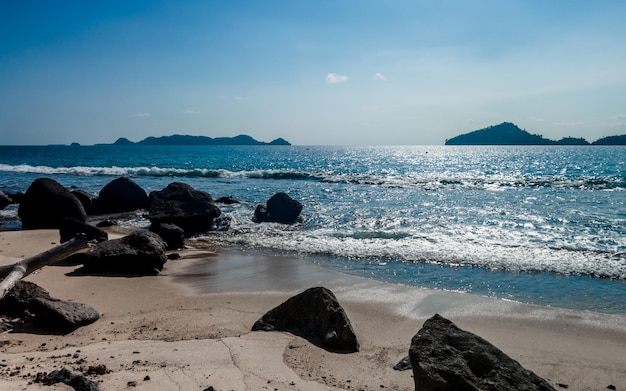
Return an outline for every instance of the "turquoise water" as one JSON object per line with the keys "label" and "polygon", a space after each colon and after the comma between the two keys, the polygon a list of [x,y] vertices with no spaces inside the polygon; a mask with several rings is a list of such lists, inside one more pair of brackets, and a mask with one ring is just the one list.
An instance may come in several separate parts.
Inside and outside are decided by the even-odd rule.
{"label": "turquoise water", "polygon": [[[456,147],[430,146],[408,147],[306,147],[150,146],[116,147],[111,146],[51,147],[0,147],[0,189],[6,192],[24,191],[34,179],[44,176],[95,193],[116,176],[128,175],[148,191],[161,189],[173,181],[183,181],[216,197],[232,195],[243,203],[236,205],[219,205],[231,228],[206,235],[211,240],[227,245],[295,256],[354,274],[391,282],[464,292],[539,304],[614,313],[626,313],[626,147]],[[304,205],[302,224],[291,226],[252,223],[253,209],[278,191],[285,191]],[[16,226],[14,207],[0,212],[6,226]],[[127,224],[147,224],[139,218]]]}

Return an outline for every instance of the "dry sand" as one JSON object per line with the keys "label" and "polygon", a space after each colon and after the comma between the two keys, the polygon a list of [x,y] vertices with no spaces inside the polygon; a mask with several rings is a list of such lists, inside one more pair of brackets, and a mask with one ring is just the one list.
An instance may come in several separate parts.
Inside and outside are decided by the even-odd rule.
{"label": "dry sand", "polygon": [[[421,327],[424,320],[438,312],[458,325],[483,337],[560,389],[559,384],[567,385],[569,390],[605,390],[610,384],[618,390],[626,390],[626,316],[545,308],[468,295],[378,283],[328,270],[305,260],[225,251],[218,253],[188,249],[183,259],[168,262],[162,274],[154,277],[109,277],[76,275],[72,273],[76,267],[48,266],[26,278],[48,290],[53,297],[89,304],[99,311],[101,319],[68,335],[48,335],[36,330],[0,333],[0,390],[70,390],[65,384],[46,387],[34,381],[36,374],[66,367],[77,370],[104,364],[108,373],[88,376],[98,382],[103,390],[204,390],[212,386],[216,390],[411,390],[413,386],[412,371],[394,371],[392,366],[406,355],[411,338]],[[294,294],[312,286],[330,287],[345,308],[361,344],[361,351],[353,354],[330,353],[288,333],[250,331],[251,325],[267,311]],[[0,232],[0,264],[10,264],[59,244],[57,231]]]}

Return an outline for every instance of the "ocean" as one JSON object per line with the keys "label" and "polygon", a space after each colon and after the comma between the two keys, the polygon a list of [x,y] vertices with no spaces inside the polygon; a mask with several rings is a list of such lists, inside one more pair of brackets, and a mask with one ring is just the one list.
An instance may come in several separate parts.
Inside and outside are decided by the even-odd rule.
{"label": "ocean", "polygon": [[[228,229],[208,233],[198,240],[267,255],[287,256],[346,273],[397,285],[438,289],[548,306],[613,314],[626,314],[626,146],[457,147],[447,146],[383,146],[361,147],[321,146],[0,146],[0,190],[7,192],[25,191],[34,179],[47,176],[68,187],[79,188],[95,194],[112,179],[127,175],[148,192],[161,189],[177,180],[217,197],[232,196],[242,203],[219,206]],[[296,225],[258,224],[251,220],[255,207],[282,190],[303,204],[302,221]],[[16,205],[0,211],[1,229],[20,229]],[[139,212],[121,222],[130,227],[142,228],[150,224]]]}

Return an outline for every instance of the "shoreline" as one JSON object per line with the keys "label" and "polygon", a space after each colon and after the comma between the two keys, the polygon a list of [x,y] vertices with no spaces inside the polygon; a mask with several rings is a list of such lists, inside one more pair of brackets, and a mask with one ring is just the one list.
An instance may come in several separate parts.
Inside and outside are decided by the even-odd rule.
{"label": "shoreline", "polygon": [[[618,390],[626,390],[626,316],[534,306],[471,295],[384,283],[344,274],[300,259],[225,250],[189,249],[182,251],[183,259],[167,262],[162,275],[151,277],[118,277],[66,276],[75,267],[47,266],[26,278],[48,290],[53,297],[92,305],[102,315],[99,321],[64,336],[21,332],[0,334],[0,349],[5,366],[0,369],[0,389],[67,389],[31,384],[37,372],[104,364],[112,372],[92,378],[106,390],[126,389],[131,382],[135,382],[133,389],[204,389],[212,386],[217,390],[271,389],[316,390],[341,389],[414,389],[411,371],[397,372],[391,368],[407,354],[411,339],[426,319],[438,312],[461,327],[484,338],[558,388],[556,384],[567,384],[569,390],[597,390],[612,385]],[[291,334],[276,332],[250,332],[251,325],[267,311],[303,289],[322,284],[332,290],[346,311],[361,343],[361,351],[349,355],[329,353]],[[58,243],[58,230],[0,232],[0,263],[9,264],[46,250]]]}

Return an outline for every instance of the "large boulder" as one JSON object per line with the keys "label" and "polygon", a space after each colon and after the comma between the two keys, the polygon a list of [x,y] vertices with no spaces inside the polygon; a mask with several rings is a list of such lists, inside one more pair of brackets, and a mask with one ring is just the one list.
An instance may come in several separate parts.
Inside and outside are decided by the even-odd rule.
{"label": "large boulder", "polygon": [[105,273],[116,273],[136,275],[156,275],[162,270],[167,258],[165,252],[167,245],[157,234],[145,231],[137,231],[119,239],[110,240],[99,243],[90,252],[73,256],[71,260],[82,263],[86,272]]}
{"label": "large boulder", "polygon": [[262,205],[257,206],[254,215],[257,221],[262,222],[277,222],[285,224],[292,224],[296,222],[303,208],[302,204],[285,193],[281,192],[273,195],[266,203],[266,208]]}
{"label": "large boulder", "polygon": [[80,201],[83,207],[88,215],[94,214],[95,210],[95,204],[97,201],[97,196],[89,193],[83,190],[71,190],[72,194]]}
{"label": "large boulder", "polygon": [[148,205],[148,196],[144,189],[127,177],[120,177],[110,182],[101,189],[97,199],[94,203],[94,208],[97,213],[105,214],[114,213],[122,213],[142,209],[146,209]]}
{"label": "large boulder", "polygon": [[80,221],[86,221],[86,213],[82,205],[76,197],[67,189],[54,180],[47,178],[39,178],[34,181],[26,191],[18,209],[18,216],[20,217],[23,229],[58,228],[62,218],[67,217]]}
{"label": "large boulder", "polygon": [[286,331],[306,339],[312,343],[329,351],[345,353],[355,352],[359,351],[359,344],[348,317],[332,292],[325,287],[313,287],[291,298],[268,312],[252,326],[252,331]]}
{"label": "large boulder", "polygon": [[33,283],[21,280],[15,285],[0,302],[0,312],[6,314],[16,316],[28,316],[32,317],[33,323],[42,328],[55,333],[70,333],[78,328],[92,323],[99,319],[99,314],[94,308],[88,305],[79,303],[65,301],[52,298],[46,290]]}
{"label": "large boulder", "polygon": [[409,354],[414,376],[415,389],[422,391],[504,391],[555,390],[550,384],[529,370],[525,369],[521,365],[484,339],[476,335],[459,328],[453,323],[437,314],[425,322],[422,329],[412,338]]}
{"label": "large boulder", "polygon": [[209,193],[195,189],[187,184],[179,182],[174,182],[169,184],[166,188],[160,191],[154,191],[150,193],[149,220],[153,223],[164,223],[173,224],[183,229],[186,236],[208,231],[212,228],[214,219],[220,216],[221,212],[214,202]]}
{"label": "large boulder", "polygon": [[0,210],[4,209],[5,208],[9,205],[13,203],[13,201],[11,198],[1,191],[0,192]]}

